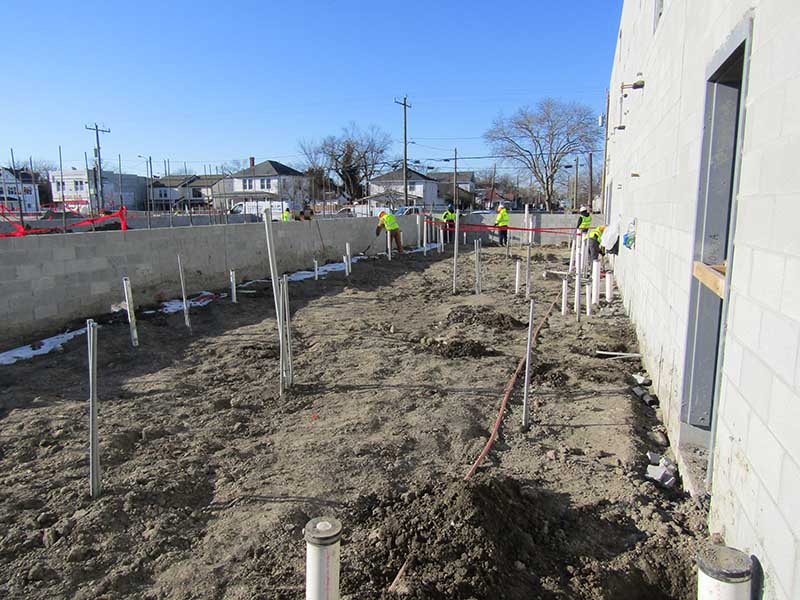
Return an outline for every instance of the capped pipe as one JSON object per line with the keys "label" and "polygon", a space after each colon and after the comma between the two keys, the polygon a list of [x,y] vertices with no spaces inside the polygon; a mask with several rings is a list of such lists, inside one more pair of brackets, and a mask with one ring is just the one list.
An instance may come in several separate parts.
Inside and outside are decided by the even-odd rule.
{"label": "capped pipe", "polygon": [[614,285],[613,276],[613,272],[607,270],[605,280],[605,292],[606,302],[609,303],[613,300],[613,283]]}
{"label": "capped pipe", "polygon": [[237,297],[236,274],[235,270],[230,270],[229,272],[230,286],[232,303],[238,303]]}
{"label": "capped pipe", "polygon": [[306,543],[306,600],[339,600],[340,556],[340,545],[342,525],[338,519],[332,517],[325,516],[312,519],[304,527],[304,536]]}
{"label": "capped pipe", "polygon": [[516,259],[515,264],[515,285],[514,294],[517,295],[519,294],[521,277],[521,261],[518,259]]}
{"label": "capped pipe", "polygon": [[752,583],[753,559],[745,553],[731,547],[715,545],[711,545],[701,549],[697,554],[698,577],[698,600],[750,600]]}
{"label": "capped pipe", "polygon": [[568,311],[567,301],[568,291],[568,281],[565,276],[562,280],[562,289],[561,312],[562,316],[566,316]]}

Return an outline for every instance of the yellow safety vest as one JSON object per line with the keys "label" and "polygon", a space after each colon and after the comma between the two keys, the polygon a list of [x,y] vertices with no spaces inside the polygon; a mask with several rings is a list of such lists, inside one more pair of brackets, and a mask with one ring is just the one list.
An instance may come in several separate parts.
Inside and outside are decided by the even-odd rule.
{"label": "yellow safety vest", "polygon": [[291,219],[291,215],[289,211],[287,210],[285,210],[282,215],[282,220],[285,222],[289,222]]}
{"label": "yellow safety vest", "polygon": [[599,243],[600,243],[602,236],[602,232],[599,227],[594,229],[589,233],[589,238],[593,238]]}
{"label": "yellow safety vest", "polygon": [[579,229],[583,229],[588,230],[591,226],[592,219],[591,215],[587,216],[580,215],[581,223],[580,221]]}
{"label": "yellow safety vest", "polygon": [[395,216],[389,213],[385,213],[383,217],[381,217],[381,221],[384,225],[384,226],[387,231],[392,231],[400,228],[396,221]]}
{"label": "yellow safety vest", "polygon": [[447,221],[454,221],[456,218],[456,214],[448,210],[442,214],[441,220],[446,222]]}
{"label": "yellow safety vest", "polygon": [[507,227],[508,225],[509,219],[507,211],[504,207],[498,214],[496,218],[495,225],[501,227]]}

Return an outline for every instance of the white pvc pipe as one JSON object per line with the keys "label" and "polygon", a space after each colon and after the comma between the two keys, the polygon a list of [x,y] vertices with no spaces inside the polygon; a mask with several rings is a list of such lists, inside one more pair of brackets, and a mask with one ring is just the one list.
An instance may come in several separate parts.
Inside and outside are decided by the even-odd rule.
{"label": "white pvc pipe", "polygon": [[535,301],[531,298],[529,313],[529,323],[527,339],[525,377],[523,401],[522,430],[526,432],[530,429],[529,418],[529,411],[530,413],[529,403],[530,369],[532,342],[532,333],[534,326],[534,307]]}
{"label": "white pvc pipe", "polygon": [[177,257],[178,265],[182,296],[184,319],[185,323],[191,334],[191,326],[189,312],[189,308],[187,300],[185,284],[184,275],[181,259],[180,255],[178,253]]}
{"label": "white pvc pipe", "polygon": [[282,281],[283,301],[284,329],[286,352],[286,360],[287,386],[293,386],[293,365],[291,341],[291,317],[288,288],[288,275],[283,275]]}
{"label": "white pvc pipe", "polygon": [[599,260],[594,260],[592,263],[592,304],[599,304],[600,298],[600,264]]}
{"label": "white pvc pipe", "polygon": [[230,286],[232,303],[238,303],[237,296],[236,275],[235,270],[230,270],[229,273]]}
{"label": "white pvc pipe", "polygon": [[428,245],[428,226],[426,222],[423,228],[423,255],[427,257]]}
{"label": "white pvc pipe", "polygon": [[343,262],[345,273],[345,274],[348,278],[350,274],[348,264],[347,256],[343,254]]}
{"label": "white pvc pipe", "polygon": [[579,269],[576,269],[575,278],[574,308],[576,316],[576,321],[580,323],[581,307],[581,278]]}
{"label": "white pvc pipe", "polygon": [[521,262],[518,258],[515,262],[515,285],[514,294],[518,296],[520,288],[521,272]]}
{"label": "white pvc pipe", "polygon": [[561,312],[562,316],[566,316],[568,309],[567,303],[568,289],[568,281],[565,276],[562,280],[562,293]]}
{"label": "white pvc pipe", "polygon": [[585,286],[586,306],[586,316],[592,316],[591,288],[590,284],[588,282]]}
{"label": "white pvc pipe", "polygon": [[123,277],[123,287],[125,299],[127,316],[128,316],[131,341],[132,347],[138,347],[139,345],[137,323],[136,325],[135,308],[130,281],[128,277]]}
{"label": "white pvc pipe", "polygon": [[530,298],[530,274],[531,252],[531,248],[528,244],[527,249],[526,267],[525,278],[526,279],[525,284],[526,293],[525,294],[526,300]]}
{"label": "white pvc pipe", "polygon": [[314,267],[314,281],[318,280],[319,276],[319,264],[317,259],[313,259]]}
{"label": "white pvc pipe", "polygon": [[422,238],[421,225],[421,221],[422,215],[416,215],[417,236],[416,240],[417,242],[417,246],[420,246],[420,242]]}
{"label": "white pvc pipe", "polygon": [[[529,228],[529,204],[526,203],[524,209],[524,227]],[[531,244],[531,232],[527,230],[526,235],[526,240],[527,244]]]}
{"label": "white pvc pipe", "polygon": [[342,525],[338,520],[332,517],[318,517],[308,522],[303,530],[306,543],[306,600],[339,600],[340,558],[340,544]]}
{"label": "white pvc pipe", "polygon": [[454,247],[453,270],[453,280],[452,293],[455,295],[457,291],[457,271],[458,249],[459,244],[458,241],[459,226],[460,216],[460,211],[458,208],[456,211],[455,226]]}
{"label": "white pvc pipe", "polygon": [[352,262],[351,247],[349,242],[346,242],[346,255],[347,259],[348,275],[350,271],[351,273],[352,267]]}
{"label": "white pvc pipe", "polygon": [[89,444],[90,466],[90,496],[96,499],[101,493],[101,470],[99,458],[98,415],[97,368],[97,323],[90,318],[86,323],[87,339],[87,347],[89,362]]}
{"label": "white pvc pipe", "polygon": [[570,259],[568,272],[571,273],[575,264],[575,260],[576,244],[574,239],[572,239],[570,247]]}
{"label": "white pvc pipe", "polygon": [[605,292],[606,302],[610,303],[613,299],[613,272],[607,271],[605,274]]}
{"label": "white pvc pipe", "polygon": [[392,257],[391,242],[391,238],[390,233],[388,229],[386,229],[387,252],[388,260],[391,261]]}
{"label": "white pvc pipe", "polygon": [[750,556],[734,548],[723,546],[712,546],[701,549],[697,556],[698,576],[697,596],[698,600],[751,600],[753,560]]}

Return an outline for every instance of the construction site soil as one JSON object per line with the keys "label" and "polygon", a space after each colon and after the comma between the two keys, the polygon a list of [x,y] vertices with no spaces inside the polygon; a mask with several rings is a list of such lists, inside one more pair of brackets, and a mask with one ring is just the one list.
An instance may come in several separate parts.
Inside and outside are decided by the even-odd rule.
{"label": "construction site soil", "polygon": [[[304,597],[304,525],[312,516],[332,515],[343,521],[341,580],[342,598],[617,598],[692,598],[696,595],[694,556],[705,535],[705,512],[678,489],[667,490],[644,478],[647,450],[667,452],[656,412],[631,396],[628,376],[641,367],[636,360],[598,359],[596,349],[637,352],[635,336],[618,299],[579,322],[555,309],[544,324],[532,361],[532,428],[521,431],[522,376],[514,389],[494,447],[472,480],[463,479],[488,439],[505,387],[525,351],[529,302],[514,293],[514,264],[501,248],[483,249],[483,294],[473,294],[473,255],[461,254],[457,295],[452,295],[452,257],[444,253],[358,261],[350,278],[334,272],[324,280],[291,282],[295,386],[279,397],[277,335],[270,283],[250,285],[234,305],[224,298],[192,311],[193,335],[183,326],[183,315],[139,311],[140,348],[130,346],[127,323],[119,314],[99,316],[99,409],[103,494],[93,501],[88,495],[88,394],[86,342],[81,335],[59,351],[0,368],[0,597],[18,599],[295,599]],[[532,286],[537,322],[560,293],[560,279],[543,280],[543,269],[565,270],[566,250],[546,247],[534,255]],[[387,590],[405,564],[404,573],[391,593]]]}

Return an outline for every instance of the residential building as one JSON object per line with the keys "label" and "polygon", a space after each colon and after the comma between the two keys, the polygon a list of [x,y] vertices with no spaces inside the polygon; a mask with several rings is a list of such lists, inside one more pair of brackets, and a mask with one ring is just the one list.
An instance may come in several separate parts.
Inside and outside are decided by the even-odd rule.
{"label": "residential building", "polygon": [[117,210],[122,205],[131,210],[145,209],[147,178],[132,174],[119,174],[103,170],[103,201],[98,203],[98,189],[95,169],[74,169],[48,172],[48,177],[51,187],[53,204],[60,208],[62,199],[68,210],[84,213],[88,213],[92,210]]}
{"label": "residential building", "polygon": [[730,545],[754,556],[763,572],[763,598],[787,600],[800,598],[800,240],[791,223],[800,202],[800,181],[794,172],[800,149],[800,72],[797,35],[800,5],[796,0],[625,0],[610,85],[604,203],[612,231],[617,227],[629,244],[621,243],[614,268],[626,309],[636,326],[643,358],[661,402],[660,412],[677,455],[685,485],[696,495],[710,494],[709,529]]}
{"label": "residential building", "polygon": [[229,194],[229,199],[231,203],[246,201],[275,200],[288,201],[295,205],[301,205],[309,200],[310,186],[310,178],[295,169],[274,160],[267,160],[256,164],[254,157],[250,157],[248,168],[232,174],[232,190]]}
{"label": "residential building", "polygon": [[41,202],[39,186],[42,182],[39,173],[21,169],[14,170],[2,167],[0,171],[0,201],[4,206],[6,210],[18,211],[20,199],[22,203],[22,209],[24,213],[38,212],[41,208]]}
{"label": "residential building", "polygon": [[[437,181],[439,185],[438,190],[439,197],[442,198],[448,194],[452,198],[453,172],[449,171],[438,172],[434,171],[427,174],[427,176]],[[458,187],[467,192],[475,194],[476,190],[476,181],[474,171],[461,171],[457,173]]]}
{"label": "residential building", "polygon": [[[437,202],[438,194],[438,182],[434,179],[412,169],[407,169],[407,175],[409,202],[413,203],[416,198],[421,198],[424,205],[433,205]],[[403,170],[400,168],[370,179],[369,190],[371,195],[381,194],[390,190],[398,191],[402,194],[404,190]]]}

